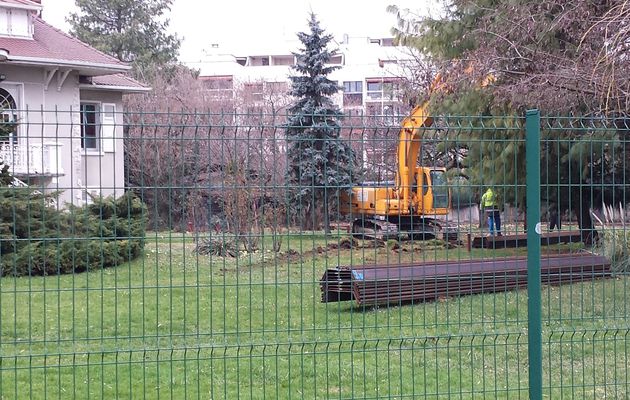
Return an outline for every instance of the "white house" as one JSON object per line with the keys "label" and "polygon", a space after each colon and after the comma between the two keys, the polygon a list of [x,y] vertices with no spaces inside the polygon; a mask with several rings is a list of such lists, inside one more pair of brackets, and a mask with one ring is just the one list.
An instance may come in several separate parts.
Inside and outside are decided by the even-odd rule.
{"label": "white house", "polygon": [[124,93],[146,91],[150,89],[124,75],[130,67],[51,26],[40,18],[42,7],[39,0],[0,0],[0,111],[5,133],[0,137],[0,161],[9,166],[11,174],[19,180],[47,191],[60,190],[59,205],[67,202],[82,204],[90,200],[88,192],[94,195],[121,195],[124,187],[124,173],[122,99]]}

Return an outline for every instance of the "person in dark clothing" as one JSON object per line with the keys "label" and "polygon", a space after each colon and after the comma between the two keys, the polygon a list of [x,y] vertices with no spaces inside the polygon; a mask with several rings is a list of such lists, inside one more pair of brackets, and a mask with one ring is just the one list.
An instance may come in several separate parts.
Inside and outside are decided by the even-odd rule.
{"label": "person in dark clothing", "polygon": [[557,204],[553,203],[550,207],[548,211],[549,215],[549,230],[552,231],[556,228],[559,230],[561,229],[560,215],[558,209]]}

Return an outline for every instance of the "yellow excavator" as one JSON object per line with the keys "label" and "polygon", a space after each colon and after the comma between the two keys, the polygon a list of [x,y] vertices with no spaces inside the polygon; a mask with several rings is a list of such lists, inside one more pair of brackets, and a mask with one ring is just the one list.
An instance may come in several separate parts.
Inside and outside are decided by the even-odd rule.
{"label": "yellow excavator", "polygon": [[[446,236],[452,234],[453,227],[446,227],[445,221],[436,217],[448,215],[451,207],[451,199],[445,168],[436,167],[418,166],[418,156],[421,152],[423,134],[426,128],[432,127],[433,121],[428,112],[429,100],[416,107],[402,122],[399,136],[397,152],[397,169],[396,178],[392,185],[371,183],[362,184],[352,188],[351,192],[341,195],[340,210],[342,214],[353,215],[352,232],[355,236],[382,238],[400,237],[406,235],[413,239],[435,239],[442,230]],[[430,92],[436,89],[441,81],[438,76],[432,86]]]}

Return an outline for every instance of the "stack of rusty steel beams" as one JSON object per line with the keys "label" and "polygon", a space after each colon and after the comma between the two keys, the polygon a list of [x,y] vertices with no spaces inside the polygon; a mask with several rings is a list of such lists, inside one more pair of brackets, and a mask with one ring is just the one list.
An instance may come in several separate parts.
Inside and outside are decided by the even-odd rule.
{"label": "stack of rusty steel beams", "polygon": [[[523,289],[527,287],[527,260],[524,256],[486,260],[470,260],[424,263],[420,264],[343,267],[326,270],[320,282],[323,302],[356,300],[359,305],[403,304],[473,294]],[[588,253],[573,253],[575,254],[547,256],[541,259],[541,283],[548,285],[557,285],[607,277],[611,275],[610,262],[604,257]]]}
{"label": "stack of rusty steel beams", "polygon": [[322,291],[322,302],[329,302],[348,301],[353,299],[352,280],[352,273],[349,268],[341,267],[342,268],[329,269],[325,272],[320,282],[320,284]]}
{"label": "stack of rusty steel beams", "polygon": [[[519,234],[505,234],[501,236],[486,236],[468,237],[468,248],[506,248],[527,247],[527,233],[521,233]],[[580,231],[557,231],[553,232],[545,232],[540,235],[541,241],[541,245],[547,245],[574,243],[582,243],[582,236]]]}

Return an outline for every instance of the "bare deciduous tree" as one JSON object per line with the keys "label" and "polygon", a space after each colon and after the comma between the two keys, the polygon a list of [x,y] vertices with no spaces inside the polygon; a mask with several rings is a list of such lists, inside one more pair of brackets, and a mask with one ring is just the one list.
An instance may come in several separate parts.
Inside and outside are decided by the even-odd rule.
{"label": "bare deciduous tree", "polygon": [[279,113],[289,97],[276,87],[263,85],[263,92],[251,92],[258,87],[238,85],[217,90],[206,81],[197,79],[194,73],[182,69],[171,75],[158,75],[151,84],[153,91],[145,95],[128,98],[126,107],[128,111],[125,144],[128,185],[137,190],[149,207],[152,223],[155,229],[186,229],[190,223],[197,228],[227,229],[236,234],[250,233],[252,229],[264,230],[262,211],[270,209],[262,205],[282,186],[285,164],[284,146],[278,131]]}

